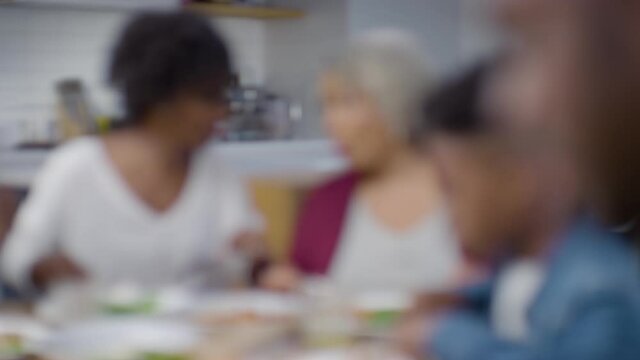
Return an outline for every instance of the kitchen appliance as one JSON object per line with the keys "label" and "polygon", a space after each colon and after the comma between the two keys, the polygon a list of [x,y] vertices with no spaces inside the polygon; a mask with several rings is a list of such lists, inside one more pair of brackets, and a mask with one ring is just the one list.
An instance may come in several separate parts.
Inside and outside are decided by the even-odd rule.
{"label": "kitchen appliance", "polygon": [[82,82],[77,79],[68,79],[56,83],[56,92],[58,97],[59,109],[59,126],[62,139],[66,140],[86,134],[93,133],[97,130],[97,120],[88,98],[87,92]]}
{"label": "kitchen appliance", "polygon": [[259,87],[253,86],[238,86],[229,91],[229,102],[231,114],[227,121],[221,124],[221,131],[218,140],[230,141],[273,140],[291,139],[295,123],[301,119],[302,113],[300,106],[295,105],[283,97]]}

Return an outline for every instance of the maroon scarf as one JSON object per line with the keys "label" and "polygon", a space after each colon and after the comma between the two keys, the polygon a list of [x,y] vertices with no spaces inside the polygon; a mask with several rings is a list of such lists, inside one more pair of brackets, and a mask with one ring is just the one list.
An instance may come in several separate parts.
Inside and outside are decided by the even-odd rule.
{"label": "maroon scarf", "polygon": [[330,269],[332,261],[340,240],[351,197],[358,182],[358,176],[354,173],[349,173],[335,179],[313,191],[304,203],[297,225],[292,254],[292,262],[303,273],[315,275],[326,275]]}

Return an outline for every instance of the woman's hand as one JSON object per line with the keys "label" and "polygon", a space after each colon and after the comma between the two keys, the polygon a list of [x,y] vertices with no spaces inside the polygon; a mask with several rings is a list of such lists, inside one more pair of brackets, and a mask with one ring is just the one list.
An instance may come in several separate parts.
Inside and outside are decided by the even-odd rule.
{"label": "woman's hand", "polygon": [[403,353],[416,359],[423,359],[423,345],[426,340],[427,321],[424,315],[415,313],[405,317],[395,329],[393,336],[394,341],[396,345]]}
{"label": "woman's hand", "polygon": [[296,290],[300,285],[301,281],[301,277],[298,271],[293,266],[284,264],[272,264],[261,274],[258,280],[258,286],[264,289],[273,291],[284,292],[291,292]]}
{"label": "woman's hand", "polygon": [[406,316],[395,329],[393,337],[395,343],[398,348],[407,355],[416,359],[431,359],[429,345],[444,313],[413,312]]}
{"label": "woman's hand", "polygon": [[255,232],[246,231],[241,233],[234,238],[232,243],[234,247],[234,249],[244,256],[251,259],[257,259],[263,257],[268,253],[265,238],[263,234]]}
{"label": "woman's hand", "polygon": [[416,296],[413,307],[404,317],[396,327],[394,333],[394,341],[399,348],[405,353],[413,358],[422,359],[428,356],[429,346],[432,337],[443,315],[461,305],[464,301],[454,292],[444,291],[438,292],[424,293]]}
{"label": "woman's hand", "polygon": [[86,274],[84,270],[63,254],[58,253],[43,258],[34,265],[31,275],[33,283],[38,289],[45,290],[53,283],[66,280],[80,280],[85,278]]}
{"label": "woman's hand", "polygon": [[464,303],[464,301],[462,297],[454,292],[446,292],[440,292],[424,293],[417,296],[415,300],[413,313],[419,313],[432,314],[451,310],[458,307]]}

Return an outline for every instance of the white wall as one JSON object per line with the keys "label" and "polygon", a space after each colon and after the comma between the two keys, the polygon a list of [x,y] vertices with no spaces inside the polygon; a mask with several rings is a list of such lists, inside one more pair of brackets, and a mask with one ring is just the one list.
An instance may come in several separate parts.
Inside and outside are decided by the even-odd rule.
{"label": "white wall", "polygon": [[264,84],[266,76],[266,48],[265,23],[261,21],[249,19],[240,19],[220,18],[213,21],[217,26],[229,43],[237,69],[240,74],[242,83],[260,85]]}
{"label": "white wall", "polygon": [[54,82],[67,77],[80,77],[86,82],[98,102],[105,107],[110,105],[110,98],[103,87],[103,70],[114,33],[125,19],[121,12],[103,12],[99,13],[69,10],[48,10],[25,8],[9,8],[1,7],[0,12],[0,86],[0,111],[8,107],[51,104],[54,98]]}
{"label": "white wall", "polygon": [[485,53],[493,46],[495,36],[488,23],[485,0],[279,0],[280,4],[302,8],[309,14],[304,20],[270,23],[266,25],[267,62],[266,83],[269,87],[304,105],[304,121],[297,128],[297,137],[317,137],[323,135],[316,95],[316,78],[318,71],[331,55],[344,47],[349,39],[374,28],[391,27],[404,29],[415,34],[426,57],[437,73],[445,74],[456,70]]}
{"label": "white wall", "polygon": [[[268,22],[238,19],[216,19],[215,21],[230,42],[243,82],[249,84],[263,84],[301,104],[304,110],[304,121],[297,126],[296,133],[299,137],[318,137],[323,134],[316,97],[316,76],[320,68],[333,53],[343,48],[350,37],[376,27],[400,27],[415,33],[437,71],[450,71],[478,54],[492,42],[492,34],[487,35],[486,26],[481,0],[278,0],[279,4],[300,8],[307,11],[307,17],[299,20]],[[114,98],[104,84],[104,70],[108,53],[116,33],[128,16],[124,11],[92,11],[13,7],[0,7],[0,120],[14,117],[16,107],[30,109],[39,116],[51,115],[51,104],[55,101],[53,83],[65,77],[79,77],[84,80],[101,110],[110,112],[115,106]]]}
{"label": "white wall", "polygon": [[371,29],[382,27],[391,27],[403,29],[415,34],[428,60],[437,72],[450,71],[460,63],[459,52],[459,40],[460,0],[349,0],[349,33],[354,36]]}
{"label": "white wall", "polygon": [[345,46],[347,39],[347,0],[281,0],[280,4],[299,8],[307,11],[307,16],[300,20],[268,23],[266,27],[267,59],[266,63],[267,67],[266,82],[268,87],[286,96],[303,107],[303,121],[296,126],[295,132],[297,137],[305,138],[318,137],[324,133],[316,94],[316,79],[321,67],[331,55]]}
{"label": "white wall", "polygon": [[460,29],[460,57],[466,62],[473,59],[487,55],[495,50],[499,47],[502,40],[502,35],[491,19],[490,7],[488,4],[490,0],[461,0]]}
{"label": "white wall", "polygon": [[[121,27],[130,15],[121,11],[94,11],[42,8],[0,7],[0,120],[24,109],[43,109],[51,113],[50,106],[55,102],[54,83],[61,79],[70,77],[81,78],[89,88],[92,97],[102,111],[111,112],[117,104],[112,94],[105,85],[105,70],[110,50]],[[255,20],[224,19],[217,21],[218,26],[230,43],[244,81],[255,83],[264,83],[265,44],[263,23]]]}
{"label": "white wall", "polygon": [[296,134],[300,137],[317,137],[323,135],[316,95],[316,78],[318,71],[332,54],[342,49],[350,39],[370,30],[383,27],[401,28],[415,34],[426,57],[437,73],[444,74],[454,71],[484,53],[491,40],[491,34],[487,34],[484,0],[282,0],[278,3],[305,9],[309,16],[299,21],[266,24],[267,62],[266,83],[269,87],[286,95],[304,105],[304,122],[298,126]]}

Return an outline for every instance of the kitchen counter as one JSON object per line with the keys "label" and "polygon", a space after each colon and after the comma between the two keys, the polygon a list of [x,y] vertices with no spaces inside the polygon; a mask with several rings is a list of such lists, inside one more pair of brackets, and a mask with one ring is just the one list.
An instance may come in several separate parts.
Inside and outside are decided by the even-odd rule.
{"label": "kitchen counter", "polygon": [[[288,184],[304,185],[312,184],[344,170],[347,166],[346,162],[334,149],[331,143],[326,140],[301,140],[297,141],[276,141],[254,142],[223,143],[211,145],[207,151],[216,151],[227,164],[238,173],[248,179],[279,181]],[[23,188],[28,188],[49,154],[49,150],[0,150],[0,186]]]}
{"label": "kitchen counter", "polygon": [[0,150],[0,186],[22,188],[28,188],[37,173],[47,157],[50,151],[39,149],[33,150]]}

